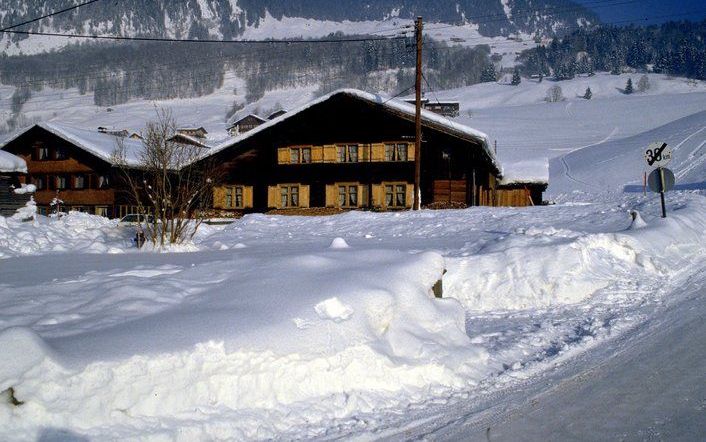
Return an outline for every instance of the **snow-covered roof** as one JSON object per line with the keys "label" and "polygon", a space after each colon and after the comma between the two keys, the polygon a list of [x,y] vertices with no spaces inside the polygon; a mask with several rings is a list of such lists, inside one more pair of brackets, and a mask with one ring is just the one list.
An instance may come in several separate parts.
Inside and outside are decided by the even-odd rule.
{"label": "snow-covered roof", "polygon": [[[354,89],[340,89],[321,97],[265,123],[247,132],[234,137],[222,144],[215,146],[208,154],[212,155],[241,142],[310,108],[326,101],[337,95],[346,95],[374,104],[380,105],[389,110],[404,114],[410,118],[414,118],[416,110],[414,106],[399,100],[386,98],[380,95]],[[455,122],[441,115],[422,109],[422,124],[428,126],[439,129],[463,139],[471,139],[480,143],[492,163],[500,170],[499,165],[492,150],[490,149],[487,134]]]}
{"label": "snow-covered roof", "polygon": [[10,153],[4,151],[0,151],[0,172],[11,173],[27,173],[27,166],[25,160]]}
{"label": "snow-covered roof", "polygon": [[538,184],[543,185],[548,184],[549,176],[548,158],[539,158],[541,159],[504,163],[503,166],[503,177],[500,181],[500,185]]}
{"label": "snow-covered roof", "polygon": [[129,165],[137,165],[138,161],[139,153],[143,148],[142,141],[129,138],[122,138],[106,133],[102,133],[97,130],[80,128],[60,123],[41,122],[24,130],[17,133],[6,141],[2,148],[33,128],[38,127],[43,129],[88,152],[109,163],[113,164],[113,156],[118,146],[118,140],[121,140],[125,149],[125,159]]}
{"label": "snow-covered roof", "polygon": [[251,117],[256,119],[259,121],[264,123],[264,122],[268,121],[268,120],[255,114],[250,113],[234,121],[230,124],[229,123],[229,127],[232,127],[238,124],[247,118]]}

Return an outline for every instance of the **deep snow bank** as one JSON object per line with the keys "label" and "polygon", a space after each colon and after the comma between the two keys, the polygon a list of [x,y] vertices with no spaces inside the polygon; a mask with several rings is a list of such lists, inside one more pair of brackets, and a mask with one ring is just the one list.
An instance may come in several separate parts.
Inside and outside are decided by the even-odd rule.
{"label": "deep snow bank", "polygon": [[[642,224],[640,229],[628,229],[613,233],[589,233],[564,229],[528,227],[518,228],[506,236],[486,245],[476,254],[467,257],[447,258],[449,273],[446,278],[447,289],[446,294],[459,300],[470,310],[479,311],[543,308],[558,304],[569,304],[583,301],[598,291],[621,282],[629,282],[645,286],[678,273],[692,262],[706,255],[706,200],[700,196],[693,196],[674,206],[666,219],[652,218],[648,225],[640,218]],[[655,212],[655,203],[651,202],[640,206]]]}
{"label": "deep snow bank", "polygon": [[[183,284],[183,290],[193,292],[179,305],[140,319],[41,341],[30,329],[15,328],[0,332],[0,348],[3,352],[24,353],[24,362],[10,365],[1,372],[0,391],[12,387],[21,405],[0,404],[0,435],[34,439],[39,427],[69,428],[104,437],[163,435],[177,438],[176,425],[168,431],[151,426],[155,419],[177,419],[181,430],[198,437],[273,438],[281,430],[417,401],[465,387],[488,374],[487,352],[471,343],[465,332],[465,311],[458,302],[451,299],[434,299],[430,289],[445,269],[444,258],[433,252],[414,254],[348,248],[273,257],[245,257],[235,251],[228,260],[198,265],[163,277],[188,281],[197,277],[214,281],[207,291]],[[142,269],[145,288],[160,286],[162,277]],[[212,419],[214,413],[225,413],[233,418],[227,428]],[[89,296],[100,298],[102,288],[97,286]],[[294,410],[279,416],[284,406]],[[113,315],[122,314],[105,307]]]}
{"label": "deep snow bank", "polygon": [[7,218],[0,217],[0,259],[16,256],[67,252],[67,251],[87,253],[118,253],[131,246],[130,241],[130,236],[133,232],[117,228],[114,220],[78,212],[72,212],[58,219],[37,215],[33,221],[23,221],[30,213],[23,208],[21,215]]}

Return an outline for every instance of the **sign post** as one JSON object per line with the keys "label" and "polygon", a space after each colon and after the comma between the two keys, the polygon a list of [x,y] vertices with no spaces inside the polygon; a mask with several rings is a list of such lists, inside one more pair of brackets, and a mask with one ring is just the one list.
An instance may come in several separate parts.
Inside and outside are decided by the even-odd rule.
{"label": "sign post", "polygon": [[672,161],[672,150],[666,143],[660,142],[656,142],[649,145],[645,153],[644,157],[649,167],[657,167],[649,175],[647,182],[649,187],[653,192],[660,193],[661,206],[662,210],[662,218],[666,218],[666,214],[665,193],[673,188],[675,184],[675,178],[673,172],[665,167]]}

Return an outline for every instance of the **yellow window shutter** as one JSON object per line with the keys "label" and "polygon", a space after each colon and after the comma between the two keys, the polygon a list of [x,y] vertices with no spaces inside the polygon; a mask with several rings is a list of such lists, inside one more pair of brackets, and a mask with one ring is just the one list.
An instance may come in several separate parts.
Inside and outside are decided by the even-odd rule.
{"label": "yellow window shutter", "polygon": [[359,207],[367,207],[368,205],[368,187],[369,186],[362,184],[358,186],[358,203]]}
{"label": "yellow window shutter", "polygon": [[337,156],[336,146],[334,145],[326,145],[324,146],[323,147],[323,161],[326,163],[332,163],[336,162]]}
{"label": "yellow window shutter", "polygon": [[408,207],[409,208],[413,206],[414,198],[414,185],[412,184],[407,184],[406,195],[406,207]]}
{"label": "yellow window shutter", "polygon": [[243,207],[246,208],[252,208],[254,207],[253,200],[253,186],[244,186],[243,191]]}
{"label": "yellow window shutter", "polygon": [[381,184],[372,184],[372,203],[373,207],[378,207],[382,208],[384,205],[384,186]]}
{"label": "yellow window shutter", "polygon": [[305,208],[311,207],[310,206],[310,186],[308,185],[300,185],[300,207]]}
{"label": "yellow window shutter", "polygon": [[337,205],[336,190],[336,186],[332,184],[333,185],[326,185],[325,191],[326,193],[326,207],[336,207]]}
{"label": "yellow window shutter", "polygon": [[290,152],[289,148],[279,148],[278,151],[278,164],[289,164],[290,162]]}
{"label": "yellow window shutter", "polygon": [[415,153],[416,147],[414,143],[408,143],[408,150],[407,161],[415,161]]}
{"label": "yellow window shutter", "polygon": [[385,160],[385,145],[382,143],[374,143],[376,144],[372,144],[371,151],[371,161],[376,162],[380,162]]}
{"label": "yellow window shutter", "polygon": [[361,144],[359,147],[359,161],[364,162],[369,162],[370,160],[370,155],[371,145],[369,144]]}
{"label": "yellow window shutter", "polygon": [[268,186],[268,207],[273,208],[279,208],[279,204],[280,202],[278,196],[278,186]]}
{"label": "yellow window shutter", "polygon": [[312,149],[312,162],[317,163],[325,162],[324,161],[324,147],[322,146],[313,146]]}
{"label": "yellow window shutter", "polygon": [[220,209],[224,208],[225,204],[225,189],[222,187],[214,187],[213,190],[213,207],[216,209]]}

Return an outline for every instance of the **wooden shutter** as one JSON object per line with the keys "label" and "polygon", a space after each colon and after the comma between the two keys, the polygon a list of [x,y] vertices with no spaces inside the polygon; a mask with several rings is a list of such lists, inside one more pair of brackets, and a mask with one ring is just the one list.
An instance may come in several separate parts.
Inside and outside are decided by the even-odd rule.
{"label": "wooden shutter", "polygon": [[310,186],[308,185],[300,185],[299,188],[299,196],[300,200],[299,203],[299,207],[306,208],[310,207]]}
{"label": "wooden shutter", "polygon": [[381,162],[385,160],[385,145],[382,143],[376,143],[371,145],[371,161],[376,162]]}
{"label": "wooden shutter", "polygon": [[414,143],[408,143],[408,147],[407,148],[408,150],[407,161],[415,161],[415,151],[416,147]]}
{"label": "wooden shutter", "polygon": [[372,184],[372,203],[373,207],[384,208],[384,184]]}
{"label": "wooden shutter", "polygon": [[290,162],[290,149],[288,148],[279,148],[278,151],[278,164],[289,164]]}
{"label": "wooden shutter", "polygon": [[367,207],[368,205],[368,186],[359,184],[358,187],[358,203],[359,207]]}
{"label": "wooden shutter", "polygon": [[280,204],[278,188],[278,186],[268,186],[268,207],[273,208],[279,208]]}
{"label": "wooden shutter", "polygon": [[327,163],[335,163],[337,160],[337,155],[336,146],[334,145],[326,145],[324,146],[323,147],[323,161]]}
{"label": "wooden shutter", "polygon": [[254,207],[253,200],[253,186],[243,186],[243,207],[246,208],[252,208]]}
{"label": "wooden shutter", "polygon": [[370,160],[370,155],[371,145],[369,144],[362,144],[360,145],[359,146],[359,161],[362,162],[369,162]]}
{"label": "wooden shutter", "polygon": [[223,209],[225,206],[225,187],[213,187],[213,207],[216,209]]}
{"label": "wooden shutter", "polygon": [[336,185],[326,185],[325,191],[326,193],[326,207],[337,207],[337,194]]}
{"label": "wooden shutter", "polygon": [[410,208],[411,207],[413,206],[414,200],[414,184],[407,184],[406,195],[406,207]]}
{"label": "wooden shutter", "polygon": [[324,162],[324,147],[322,146],[312,146],[312,163],[319,163]]}

